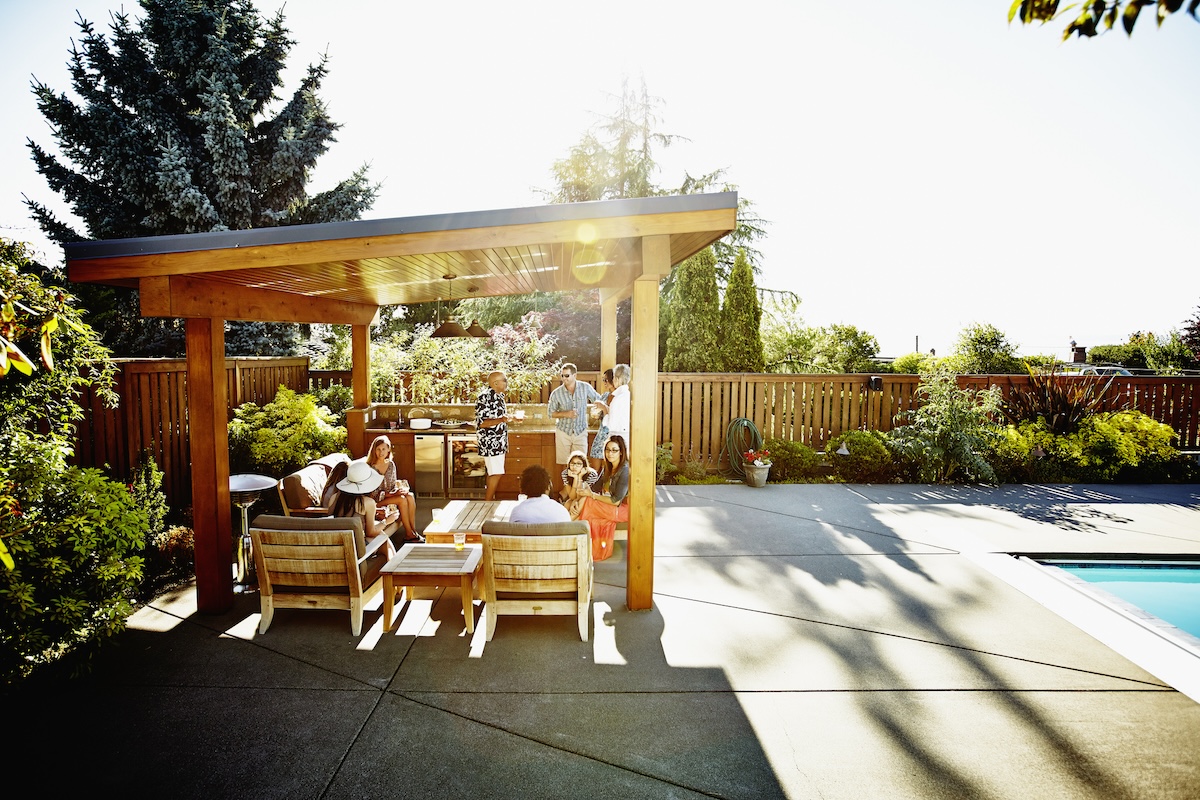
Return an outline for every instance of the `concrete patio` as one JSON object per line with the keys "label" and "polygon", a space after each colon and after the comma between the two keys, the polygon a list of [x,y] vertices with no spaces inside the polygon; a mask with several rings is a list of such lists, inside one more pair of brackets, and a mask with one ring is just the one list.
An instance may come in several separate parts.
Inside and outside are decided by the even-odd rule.
{"label": "concrete patio", "polygon": [[[457,589],[420,589],[395,630],[384,634],[378,605],[369,611],[362,636],[353,638],[346,612],[280,610],[268,634],[258,635],[258,595],[240,595],[231,614],[198,616],[194,590],[163,597],[131,618],[128,630],[84,680],[31,684],[5,696],[6,762],[15,778],[32,776],[53,793],[108,790],[132,797],[747,798],[1196,798],[1200,788],[1200,658],[1171,661],[1091,602],[1002,553],[1200,553],[1200,486],[1004,486],[999,488],[835,485],[658,487],[658,488],[653,611],[626,612],[622,555],[597,565],[593,635],[583,644],[571,618],[500,618],[492,643],[465,633]],[[1138,665],[1076,625],[1133,650],[1160,675]]]}

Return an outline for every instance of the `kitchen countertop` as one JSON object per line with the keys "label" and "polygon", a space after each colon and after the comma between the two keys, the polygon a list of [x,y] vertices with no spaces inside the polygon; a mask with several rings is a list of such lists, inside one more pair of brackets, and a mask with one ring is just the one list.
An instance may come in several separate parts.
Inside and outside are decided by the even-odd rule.
{"label": "kitchen countertop", "polygon": [[[436,425],[428,429],[415,429],[408,427],[393,429],[374,427],[367,427],[366,432],[376,435],[383,433],[408,434],[420,434],[424,435],[437,434],[472,433],[476,432],[475,426],[463,426],[455,428],[443,428]],[[554,433],[555,425],[542,422],[521,424],[509,424],[508,429],[509,435],[520,434],[533,434]],[[595,433],[597,428],[589,428],[589,433]]]}

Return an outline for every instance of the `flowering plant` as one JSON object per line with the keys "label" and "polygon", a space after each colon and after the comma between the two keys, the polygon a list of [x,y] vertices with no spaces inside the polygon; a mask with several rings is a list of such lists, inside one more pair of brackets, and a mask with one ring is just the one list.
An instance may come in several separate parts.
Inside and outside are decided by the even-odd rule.
{"label": "flowering plant", "polygon": [[744,458],[747,463],[752,463],[758,466],[769,466],[771,463],[769,449],[758,450],[750,449],[744,453]]}

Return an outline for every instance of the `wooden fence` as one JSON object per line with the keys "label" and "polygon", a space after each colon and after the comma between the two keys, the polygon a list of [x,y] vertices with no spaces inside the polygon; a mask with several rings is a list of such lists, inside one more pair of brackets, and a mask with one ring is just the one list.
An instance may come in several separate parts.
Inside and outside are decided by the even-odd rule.
{"label": "wooden fence", "polygon": [[[917,406],[919,378],[914,375],[881,375],[879,389],[870,389],[871,375],[815,375],[660,373],[655,411],[659,442],[673,442],[673,457],[678,464],[690,458],[716,465],[730,421],[739,417],[751,420],[764,437],[799,441],[817,449],[847,429],[891,430],[898,414]],[[116,479],[128,480],[141,450],[149,448],[165,474],[164,489],[173,508],[191,504],[185,360],[118,360],[117,391],[122,401],[117,409],[105,409],[90,392],[80,400],[86,416],[79,426],[75,463],[104,468]],[[1117,376],[1109,386],[1105,409],[1133,408],[1167,424],[1179,434],[1179,449],[1200,450],[1200,377]],[[244,402],[269,403],[281,385],[299,391],[350,383],[350,371],[309,371],[306,358],[246,358],[226,360],[229,412]],[[979,389],[997,385],[1006,396],[1029,383],[1028,376],[975,375],[959,377],[960,386]],[[596,385],[599,373],[581,371],[578,378]],[[556,380],[540,391],[540,402],[546,402]],[[1093,381],[1097,378],[1062,376],[1062,381]]]}
{"label": "wooden fence", "polygon": [[[149,449],[164,473],[164,490],[172,508],[181,508],[191,504],[191,467],[187,423],[186,361],[182,359],[118,359],[115,390],[121,399],[117,409],[106,408],[90,388],[79,400],[85,414],[77,429],[75,464],[103,469],[115,479],[125,481],[131,476],[141,450]],[[300,392],[308,389],[308,358],[240,358],[226,360],[228,410],[247,402],[265,404],[274,399],[280,385]]]}

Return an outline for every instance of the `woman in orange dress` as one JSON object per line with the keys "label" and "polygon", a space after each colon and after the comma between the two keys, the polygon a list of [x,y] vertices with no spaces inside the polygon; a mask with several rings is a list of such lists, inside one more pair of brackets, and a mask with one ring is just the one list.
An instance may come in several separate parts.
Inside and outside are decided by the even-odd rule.
{"label": "woman in orange dress", "polygon": [[589,523],[592,546],[593,561],[605,560],[612,555],[616,524],[629,520],[628,495],[630,476],[626,443],[623,435],[611,435],[604,447],[604,469],[596,487],[584,485],[579,491],[585,499],[578,518]]}

